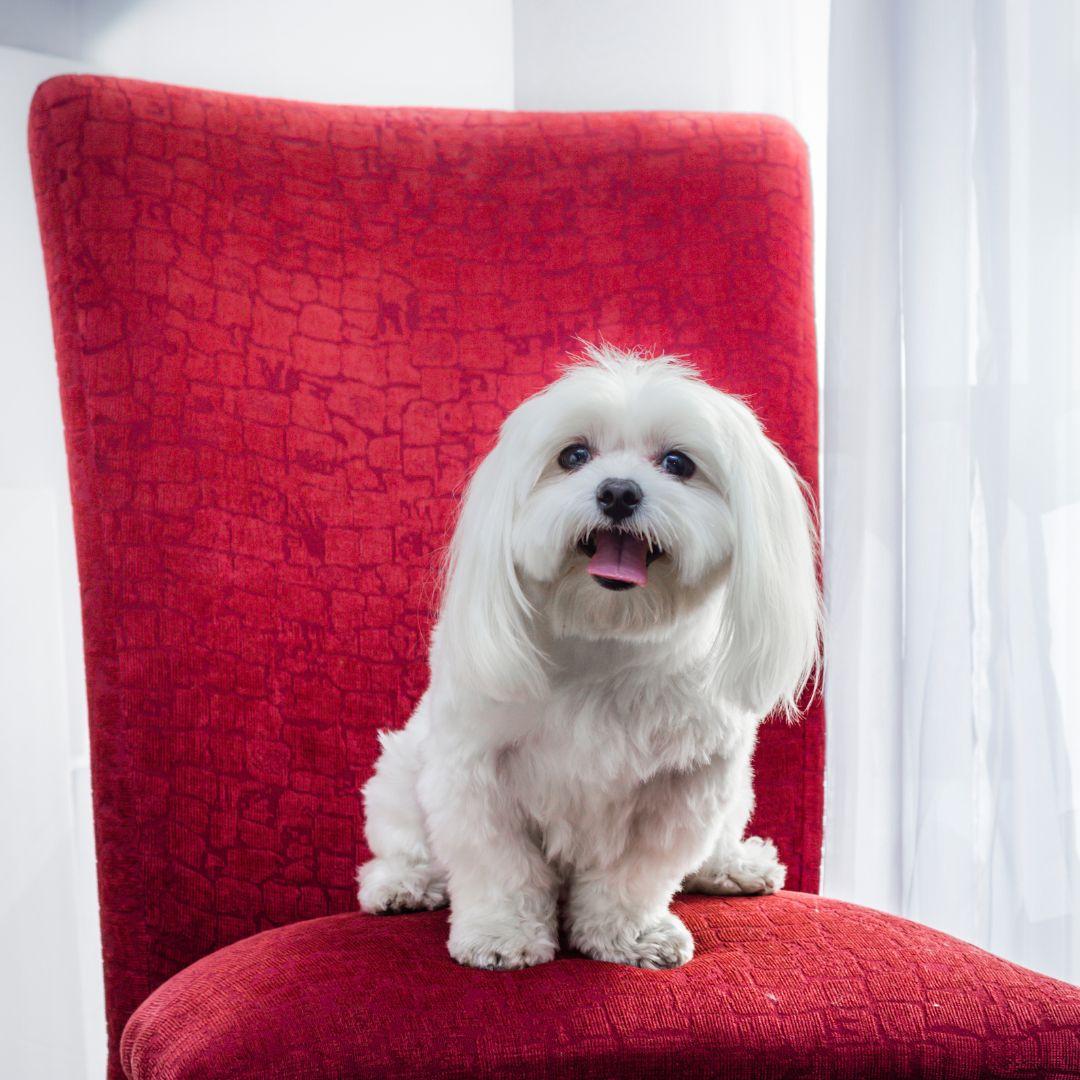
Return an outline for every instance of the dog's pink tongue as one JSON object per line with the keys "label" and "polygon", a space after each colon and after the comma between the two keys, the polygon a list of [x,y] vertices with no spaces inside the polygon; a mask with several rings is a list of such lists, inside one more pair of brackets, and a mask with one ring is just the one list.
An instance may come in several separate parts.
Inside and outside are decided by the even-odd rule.
{"label": "dog's pink tongue", "polygon": [[640,538],[626,533],[603,531],[596,533],[596,550],[588,565],[588,571],[591,575],[643,586],[647,584],[647,544]]}

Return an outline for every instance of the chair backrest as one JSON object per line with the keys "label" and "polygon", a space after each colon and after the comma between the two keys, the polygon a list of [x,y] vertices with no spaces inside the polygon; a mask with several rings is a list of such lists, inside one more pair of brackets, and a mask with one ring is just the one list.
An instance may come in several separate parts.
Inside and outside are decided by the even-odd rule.
{"label": "chair backrest", "polygon": [[[364,854],[359,788],[373,766],[377,729],[402,725],[425,682],[425,645],[436,568],[462,482],[511,408],[550,378],[578,337],[687,354],[717,386],[747,396],[807,480],[816,482],[817,426],[809,187],[805,147],[790,127],[772,117],[673,113],[545,114],[314,106],[95,77],[58,77],[38,89],[29,131],[59,363],[81,579],[107,1003],[113,1046],[130,1011],[168,976],[207,952],[261,929],[355,907],[353,870]],[[816,891],[821,843],[823,716],[816,704],[800,725],[766,724],[757,757],[757,830],[778,840],[792,888]]]}

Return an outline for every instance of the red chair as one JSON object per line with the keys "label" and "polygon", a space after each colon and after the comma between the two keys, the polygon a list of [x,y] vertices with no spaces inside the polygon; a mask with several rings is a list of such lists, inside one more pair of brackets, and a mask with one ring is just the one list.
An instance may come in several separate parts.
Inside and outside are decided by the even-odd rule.
{"label": "red chair", "polygon": [[111,1077],[150,1078],[1052,1076],[1080,1075],[1080,991],[903,920],[816,896],[822,835],[823,713],[816,702],[799,726],[765,725],[757,758],[757,832],[777,839],[793,890],[763,899],[683,899],[677,908],[696,936],[697,958],[679,971],[648,972],[569,957],[525,972],[491,973],[459,968],[447,956],[445,912],[373,919],[355,911],[354,868],[365,857],[358,792],[374,761],[377,729],[403,723],[422,686],[434,572],[461,482],[509,409],[548,379],[579,336],[688,354],[718,386],[748,396],[807,480],[816,479],[817,429],[809,193],[804,145],[787,125],[767,117],[696,114],[542,114],[348,108],[288,103],[101,78],[63,76],[40,87],[31,112],[31,149],[57,343],[82,586]]}

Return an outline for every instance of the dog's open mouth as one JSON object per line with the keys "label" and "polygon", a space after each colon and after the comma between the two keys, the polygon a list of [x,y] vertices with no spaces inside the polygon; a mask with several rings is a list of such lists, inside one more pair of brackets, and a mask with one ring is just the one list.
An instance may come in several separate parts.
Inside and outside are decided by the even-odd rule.
{"label": "dog's open mouth", "polygon": [[578,548],[591,557],[587,570],[601,586],[610,590],[623,590],[647,584],[648,566],[663,554],[662,550],[651,545],[644,539],[628,532],[609,530],[598,530],[591,533],[579,542]]}

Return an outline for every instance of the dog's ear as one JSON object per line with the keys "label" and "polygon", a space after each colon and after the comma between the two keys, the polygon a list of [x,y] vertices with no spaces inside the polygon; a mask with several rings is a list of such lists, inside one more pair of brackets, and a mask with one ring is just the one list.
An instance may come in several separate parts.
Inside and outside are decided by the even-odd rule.
{"label": "dog's ear", "polygon": [[720,395],[718,431],[727,451],[727,497],[734,519],[734,543],[723,620],[720,659],[726,692],[744,707],[761,716],[777,710],[790,719],[797,714],[796,699],[811,676],[816,679],[820,661],[822,614],[816,567],[817,533],[808,489],[778,447],[767,437],[754,413],[736,397]]}
{"label": "dog's ear", "polygon": [[449,552],[432,662],[438,662],[451,694],[466,690],[501,702],[541,697],[547,680],[543,656],[532,637],[533,609],[521,585],[513,555],[512,540],[514,520],[536,477],[530,475],[526,409],[520,409],[505,421],[496,445],[482,461],[468,483]]}

